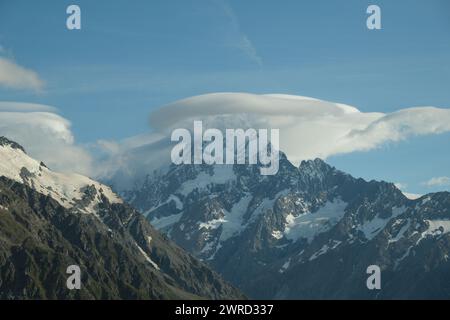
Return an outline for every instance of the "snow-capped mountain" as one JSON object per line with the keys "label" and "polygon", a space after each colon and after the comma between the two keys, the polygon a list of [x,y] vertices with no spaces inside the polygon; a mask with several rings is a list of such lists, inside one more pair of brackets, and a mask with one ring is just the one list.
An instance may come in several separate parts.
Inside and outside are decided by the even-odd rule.
{"label": "snow-capped mountain", "polygon": [[111,203],[122,203],[122,201],[110,188],[84,176],[76,174],[65,174],[54,172],[48,169],[44,163],[29,157],[21,146],[3,137],[0,137],[0,175],[17,182],[27,185],[39,193],[50,196],[65,208],[77,210],[86,213],[96,213],[95,208],[102,202],[104,198]]}
{"label": "snow-capped mountain", "polygon": [[[450,193],[446,192],[426,195],[416,200],[409,200],[391,183],[357,179],[334,168],[319,159],[302,162],[298,168],[293,165],[282,154],[278,175],[261,177],[258,166],[238,165],[172,165],[168,171],[155,172],[147,176],[144,183],[124,193],[124,197],[144,214],[155,227],[164,232],[179,245],[211,265],[217,271],[252,298],[436,298],[448,298],[450,294]],[[382,271],[382,290],[370,290],[366,287],[367,269],[371,265],[378,265]]]}
{"label": "snow-capped mountain", "polygon": [[[179,299],[216,298],[229,299],[244,297],[239,291],[222,280],[220,276],[155,230],[141,214],[125,203],[106,186],[86,177],[53,172],[42,163],[28,156],[23,148],[13,141],[0,136],[0,299]],[[71,265],[78,265],[82,273],[81,290],[68,290],[66,286],[66,268]]]}

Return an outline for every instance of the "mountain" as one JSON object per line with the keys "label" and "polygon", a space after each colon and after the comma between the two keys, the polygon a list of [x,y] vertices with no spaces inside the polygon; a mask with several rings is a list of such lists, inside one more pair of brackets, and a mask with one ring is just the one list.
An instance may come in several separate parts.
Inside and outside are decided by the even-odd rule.
{"label": "mountain", "polygon": [[[124,202],[108,187],[86,177],[74,174],[64,174],[53,172],[42,163],[28,156],[23,147],[12,141],[0,136],[0,299],[235,299],[244,297],[240,291],[223,281],[221,277],[204,264],[182,250],[165,236],[156,231],[141,214]],[[67,277],[66,270],[69,265],[78,265],[81,270],[81,290],[68,290],[66,284]]]}
{"label": "mountain", "polygon": [[[296,168],[281,154],[279,173],[273,176],[261,176],[257,165],[189,165],[171,166],[169,170],[154,172],[146,176],[143,183],[123,193],[124,198],[143,213],[151,223],[182,247],[207,263],[251,298],[266,299],[363,299],[450,298],[450,193],[445,192],[426,195],[416,200],[409,200],[391,183],[357,179],[330,166],[320,159],[304,161]],[[365,284],[368,278],[367,267],[377,265],[381,270],[381,290],[369,290]]]}

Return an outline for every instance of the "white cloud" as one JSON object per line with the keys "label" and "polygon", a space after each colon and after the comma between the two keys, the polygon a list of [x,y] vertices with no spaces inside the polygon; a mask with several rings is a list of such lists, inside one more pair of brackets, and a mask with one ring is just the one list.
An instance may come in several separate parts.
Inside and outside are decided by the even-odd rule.
{"label": "white cloud", "polygon": [[21,144],[31,156],[38,160],[44,161],[49,167],[57,171],[76,172],[88,175],[92,173],[92,159],[88,152],[83,148],[75,144],[73,135],[70,129],[71,124],[68,120],[56,114],[51,112],[54,108],[41,105],[5,102],[0,102],[0,136],[4,136]]}
{"label": "white cloud", "polygon": [[98,165],[96,168],[96,177],[109,180],[114,184],[117,190],[126,190],[132,188],[135,183],[140,184],[144,178],[146,174],[158,169],[162,169],[171,163],[170,158],[171,147],[168,138],[158,133],[150,133],[118,141],[109,141],[101,140],[92,146],[97,156]]}
{"label": "white cloud", "polygon": [[0,86],[4,86],[9,88],[20,89],[29,89],[33,90],[38,91],[42,90],[44,86],[44,81],[39,77],[37,73],[31,70],[21,66],[12,61],[7,59],[3,57],[0,57]]}
{"label": "white cloud", "polygon": [[305,97],[285,95],[261,95],[242,93],[215,93],[188,98],[169,104],[151,114],[151,127],[166,134],[174,128],[191,128],[193,120],[203,120],[209,127],[224,128],[249,127],[256,128],[275,128],[280,129],[280,149],[285,152],[290,160],[296,164],[305,159],[320,158],[325,159],[333,155],[370,150],[380,146],[387,142],[396,142],[418,135],[437,134],[450,131],[450,110],[431,107],[424,107],[404,109],[389,114],[379,113],[365,113],[352,106]]}
{"label": "white cloud", "polygon": [[423,183],[424,185],[429,187],[444,186],[450,186],[450,177],[443,176],[441,177],[434,177],[427,181]]}

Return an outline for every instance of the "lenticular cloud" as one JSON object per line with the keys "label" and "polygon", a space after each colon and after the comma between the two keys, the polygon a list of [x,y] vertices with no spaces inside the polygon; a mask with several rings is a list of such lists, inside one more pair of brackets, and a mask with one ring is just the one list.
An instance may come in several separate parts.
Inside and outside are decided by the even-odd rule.
{"label": "lenticular cloud", "polygon": [[387,142],[404,140],[417,135],[438,134],[450,131],[450,110],[431,107],[421,107],[402,109],[393,113],[365,113],[352,106],[306,97],[274,94],[262,95],[243,93],[214,93],[180,100],[162,107],[151,114],[150,123],[152,128],[161,134],[166,135],[175,128],[191,128],[194,120],[201,120],[208,126],[215,128],[257,128],[280,129],[280,148],[292,162],[297,163],[305,159],[320,158],[325,159],[333,155],[374,149]]}

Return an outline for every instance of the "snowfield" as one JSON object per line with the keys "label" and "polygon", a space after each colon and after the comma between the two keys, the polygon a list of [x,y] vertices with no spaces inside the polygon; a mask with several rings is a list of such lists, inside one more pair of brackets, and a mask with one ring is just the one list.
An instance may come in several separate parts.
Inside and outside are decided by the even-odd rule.
{"label": "snowfield", "polygon": [[341,220],[345,213],[345,209],[348,204],[340,199],[334,199],[333,201],[325,203],[320,209],[313,213],[309,212],[296,216],[291,214],[287,215],[284,233],[287,239],[294,241],[294,242],[301,238],[306,238],[310,242],[316,235],[329,230]]}

